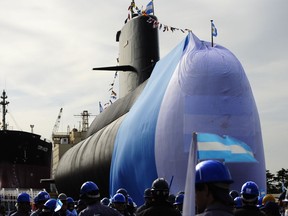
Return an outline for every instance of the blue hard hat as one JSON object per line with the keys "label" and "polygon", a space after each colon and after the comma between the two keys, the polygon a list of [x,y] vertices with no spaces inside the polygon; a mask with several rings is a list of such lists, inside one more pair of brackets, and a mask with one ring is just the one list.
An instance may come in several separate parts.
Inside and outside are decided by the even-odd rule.
{"label": "blue hard hat", "polygon": [[183,204],[184,198],[184,194],[178,194],[175,199],[174,205],[179,205]]}
{"label": "blue hard hat", "polygon": [[134,206],[133,205],[134,203],[132,198],[130,197],[128,197],[128,205]]}
{"label": "blue hard hat", "polygon": [[34,198],[34,202],[35,204],[39,203],[38,196],[37,194]]}
{"label": "blue hard hat", "polygon": [[80,197],[83,198],[99,198],[100,196],[99,189],[97,185],[93,182],[92,181],[88,181],[84,183],[83,183],[80,190]]}
{"label": "blue hard hat", "polygon": [[66,198],[68,205],[70,203],[74,203],[74,201],[72,197],[67,197],[67,200]]}
{"label": "blue hard hat", "polygon": [[130,206],[136,208],[137,208],[137,206],[135,202],[133,201],[132,197],[129,196],[128,199],[128,206]]}
{"label": "blue hard hat", "polygon": [[260,196],[259,195],[259,191],[258,186],[255,182],[251,181],[246,181],[248,182],[244,183],[241,189],[241,195],[250,195],[256,197]]}
{"label": "blue hard hat", "polygon": [[195,176],[196,176],[195,182],[196,184],[201,183],[225,183],[229,184],[233,183],[233,181],[230,173],[228,168],[222,163],[220,161],[212,160],[207,160],[201,162],[196,165],[196,172]]}
{"label": "blue hard hat", "polygon": [[24,192],[22,193],[20,193],[17,198],[17,202],[19,203],[26,202],[30,202],[30,195]]}
{"label": "blue hard hat", "polygon": [[47,200],[44,205],[43,212],[54,212],[55,209],[57,204],[57,200],[52,198],[48,200]]}
{"label": "blue hard hat", "polygon": [[238,196],[238,198],[237,196],[234,200],[234,204],[236,208],[238,208],[242,207],[243,203],[242,205],[242,198]]}
{"label": "blue hard hat", "polygon": [[42,201],[45,202],[49,199],[50,199],[50,197],[49,193],[48,193],[45,191],[40,191],[37,195],[37,201],[40,202]]}
{"label": "blue hard hat", "polygon": [[126,199],[124,195],[120,193],[116,193],[113,197],[112,199],[112,203],[126,203]]}

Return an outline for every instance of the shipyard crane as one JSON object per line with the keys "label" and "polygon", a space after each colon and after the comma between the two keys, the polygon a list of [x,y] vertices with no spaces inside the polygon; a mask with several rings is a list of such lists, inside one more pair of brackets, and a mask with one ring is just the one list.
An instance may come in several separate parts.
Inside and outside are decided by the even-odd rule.
{"label": "shipyard crane", "polygon": [[52,137],[53,135],[53,134],[57,132],[59,127],[61,117],[63,109],[64,108],[61,108],[58,115],[55,123],[54,126],[52,133]]}

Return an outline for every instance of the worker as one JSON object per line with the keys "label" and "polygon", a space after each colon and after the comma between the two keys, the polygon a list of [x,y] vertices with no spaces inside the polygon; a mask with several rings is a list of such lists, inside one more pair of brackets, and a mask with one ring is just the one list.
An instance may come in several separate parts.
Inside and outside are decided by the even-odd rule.
{"label": "worker", "polygon": [[185,194],[181,193],[177,195],[176,196],[175,201],[173,205],[174,207],[175,208],[181,212],[181,215],[183,210],[184,195]]}
{"label": "worker", "polygon": [[258,199],[259,193],[258,185],[255,182],[251,181],[246,181],[242,186],[240,194],[241,194],[242,202],[243,204],[241,208],[239,208],[235,209],[234,214],[234,215],[239,216],[247,216],[251,215],[256,216],[262,216],[266,214],[260,210],[257,206]]}
{"label": "worker", "polygon": [[275,202],[271,201],[267,201],[263,207],[262,206],[261,211],[263,211],[266,215],[267,216],[281,216],[280,211],[279,205]]}
{"label": "worker", "polygon": [[124,188],[119,188],[116,192],[116,194],[119,193],[123,194],[125,197],[127,203],[128,201],[128,199],[129,195],[126,189]]}
{"label": "worker", "polygon": [[239,196],[235,198],[234,201],[234,208],[241,208],[243,204],[242,203],[242,198]]}
{"label": "worker", "polygon": [[41,191],[35,196],[34,201],[36,209],[34,212],[32,212],[31,216],[37,216],[41,213],[43,208],[46,201],[50,199],[50,194],[45,191]]}
{"label": "worker", "polygon": [[271,194],[267,194],[263,197],[262,202],[262,206],[265,206],[266,203],[271,202],[276,202],[275,197]]}
{"label": "worker", "polygon": [[233,215],[233,208],[234,202],[229,193],[229,186],[233,181],[230,174],[229,170],[222,162],[214,160],[208,160],[200,162],[196,165],[195,182],[195,193],[196,209],[197,215],[219,215],[228,216]]}
{"label": "worker", "polygon": [[77,216],[77,212],[75,208],[75,206],[74,199],[71,197],[67,197],[66,202],[67,200],[67,210],[69,214],[69,215],[73,216]]}
{"label": "worker", "polygon": [[17,198],[16,208],[18,209],[14,213],[10,215],[12,216],[30,216],[31,212],[31,204],[30,195],[24,192],[22,193],[20,193]]}
{"label": "worker", "polygon": [[68,213],[67,211],[67,195],[64,193],[60,193],[58,196],[58,200],[60,200],[62,204],[61,207],[60,211],[59,209],[59,214],[62,216],[66,216],[67,214],[67,212],[69,215],[69,211]]}
{"label": "worker", "polygon": [[84,201],[87,207],[79,213],[79,216],[89,216],[93,215],[110,216],[121,216],[121,214],[114,209],[101,204],[100,201],[100,192],[98,187],[95,183],[91,181],[86,181],[88,182],[83,183],[80,189],[80,199]]}
{"label": "worker", "polygon": [[152,216],[156,215],[177,216],[181,216],[181,213],[177,210],[167,201],[169,194],[169,187],[167,181],[163,178],[157,178],[157,179],[153,181],[151,189],[152,197],[152,202],[150,207],[138,213],[135,214],[138,216]]}
{"label": "worker", "polygon": [[100,203],[106,206],[109,206],[110,205],[110,201],[108,197],[105,197],[101,199]]}
{"label": "worker", "polygon": [[84,201],[80,199],[79,199],[77,203],[76,209],[77,213],[78,214],[87,207]]}
{"label": "worker", "polygon": [[285,194],[285,198],[282,200],[283,204],[282,203],[283,207],[282,212],[284,216],[288,216],[288,193],[286,190]]}
{"label": "worker", "polygon": [[53,198],[48,199],[45,203],[44,203],[42,211],[40,214],[40,216],[60,216],[59,211],[54,212],[56,211],[55,210],[57,206],[57,200]]}
{"label": "worker", "polygon": [[144,210],[150,207],[152,202],[152,195],[151,188],[146,188],[144,191],[144,204],[138,207],[136,211],[136,214],[139,213]]}
{"label": "worker", "polygon": [[127,209],[126,198],[122,193],[116,193],[112,198],[112,203],[111,207],[115,209],[121,214],[125,216],[128,216],[129,214]]}
{"label": "worker", "polygon": [[232,198],[234,201],[235,198],[240,196],[239,192],[235,190],[231,190],[229,193],[229,194]]}
{"label": "worker", "polygon": [[133,200],[131,196],[130,197],[129,195],[128,200],[127,210],[130,215],[131,216],[136,216],[137,205],[136,204]]}

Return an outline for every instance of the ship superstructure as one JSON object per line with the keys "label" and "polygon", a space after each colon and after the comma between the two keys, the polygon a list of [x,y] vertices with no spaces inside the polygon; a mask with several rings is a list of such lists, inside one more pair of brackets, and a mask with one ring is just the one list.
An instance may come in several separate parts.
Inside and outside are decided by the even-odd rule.
{"label": "ship superstructure", "polygon": [[52,143],[39,135],[34,133],[15,130],[8,130],[6,119],[8,101],[6,100],[7,96],[5,91],[3,91],[1,98],[2,99],[0,103],[2,107],[2,124],[0,132],[0,144],[2,148],[0,158],[0,188],[26,188],[41,189],[47,186],[40,183],[40,179],[50,177],[51,161]]}

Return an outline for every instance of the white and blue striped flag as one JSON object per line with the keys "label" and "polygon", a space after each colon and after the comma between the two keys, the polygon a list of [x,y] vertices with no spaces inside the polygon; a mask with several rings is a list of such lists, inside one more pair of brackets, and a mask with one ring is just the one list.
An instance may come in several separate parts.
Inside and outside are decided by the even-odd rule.
{"label": "white and blue striped flag", "polygon": [[199,161],[209,159],[216,159],[223,160],[226,162],[257,162],[250,147],[245,143],[237,139],[230,136],[224,135],[226,136],[220,136],[215,134],[205,133],[197,133],[198,158]]}
{"label": "white and blue striped flag", "polygon": [[57,199],[55,211],[54,209],[54,213],[55,212],[59,211],[62,207],[63,204],[61,200],[59,199]]}
{"label": "white and blue striped flag", "polygon": [[154,14],[154,9],[153,0],[152,0],[147,4],[145,12],[147,15],[152,14]]}
{"label": "white and blue striped flag", "polygon": [[216,37],[218,34],[217,29],[214,24],[212,20],[211,22],[211,26],[212,36]]}
{"label": "white and blue striped flag", "polygon": [[211,159],[222,160],[226,162],[257,162],[253,155],[252,151],[248,145],[241,141],[229,136],[220,136],[215,134],[203,133],[196,133],[194,132],[192,136],[192,142],[190,146],[188,163],[187,170],[185,188],[185,193],[183,207],[183,216],[188,216],[195,215],[195,168],[198,161]]}

